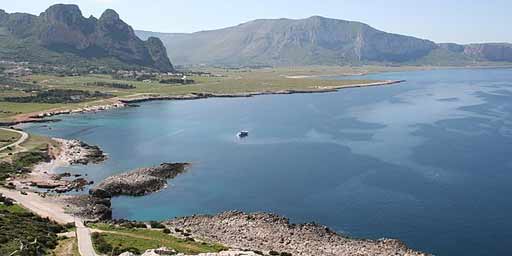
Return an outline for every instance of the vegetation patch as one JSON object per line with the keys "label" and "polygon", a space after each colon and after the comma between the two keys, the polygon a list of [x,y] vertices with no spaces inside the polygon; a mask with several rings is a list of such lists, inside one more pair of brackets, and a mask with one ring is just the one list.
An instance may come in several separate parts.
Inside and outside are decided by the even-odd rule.
{"label": "vegetation patch", "polygon": [[66,89],[52,89],[50,90],[37,92],[36,95],[31,96],[11,97],[5,97],[4,101],[10,102],[23,103],[47,103],[51,104],[62,103],[75,103],[82,102],[88,100],[104,98],[111,97],[112,95],[104,93],[97,91],[93,92],[80,90]]}
{"label": "vegetation patch", "polygon": [[111,82],[100,81],[96,81],[96,82],[85,83],[84,85],[89,86],[103,87],[121,89],[135,89],[136,87],[130,84],[125,83]]}
{"label": "vegetation patch", "polygon": [[28,172],[30,167],[41,162],[47,162],[51,160],[46,150],[36,150],[38,149],[27,152],[24,152],[16,154],[11,162],[4,161],[0,162],[0,181],[4,181],[11,176],[18,173],[23,173]]}
{"label": "vegetation patch", "polygon": [[80,256],[80,254],[78,250],[78,246],[77,239],[74,237],[60,240],[58,243],[57,247],[52,251],[51,255],[54,256]]}
{"label": "vegetation patch", "polygon": [[171,78],[167,79],[163,79],[159,81],[159,83],[164,84],[191,84],[195,83],[195,81],[191,79],[174,78]]}
{"label": "vegetation patch", "polygon": [[18,133],[10,131],[4,130],[0,130],[0,147],[2,147],[11,144],[15,142],[21,138],[21,135]]}
{"label": "vegetation patch", "polygon": [[[58,243],[58,239],[57,234],[65,231],[64,227],[45,218],[42,218],[29,212],[18,205],[12,205],[8,206],[2,203],[0,205],[0,255],[45,255],[51,250],[55,248]],[[20,251],[20,245],[23,245],[23,249]]]}
{"label": "vegetation patch", "polygon": [[137,229],[130,229],[118,227],[106,224],[95,224],[93,227],[104,231],[102,232],[93,233],[93,243],[98,253],[102,253],[109,254],[114,252],[114,255],[118,255],[123,252],[128,251],[139,254],[149,249],[164,247],[170,248],[182,253],[193,254],[213,252],[217,252],[228,249],[220,244],[212,244],[201,242],[197,242],[192,239],[180,239],[159,230]]}

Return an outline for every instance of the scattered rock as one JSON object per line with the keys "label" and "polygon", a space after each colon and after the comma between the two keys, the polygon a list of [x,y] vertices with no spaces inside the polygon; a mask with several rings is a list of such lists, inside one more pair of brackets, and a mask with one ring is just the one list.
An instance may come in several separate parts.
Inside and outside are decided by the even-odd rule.
{"label": "scattered rock", "polygon": [[139,256],[135,254],[130,252],[125,252],[119,255],[120,256]]}
{"label": "scattered rock", "polygon": [[62,200],[68,205],[67,211],[72,214],[89,220],[109,220],[112,218],[112,214],[111,203],[110,199],[100,198],[95,197],[87,195],[74,195],[72,196],[64,196]]}
{"label": "scattered rock", "polygon": [[160,248],[147,250],[146,252],[141,255],[142,256],[163,256],[176,255],[177,253],[175,250],[164,247]]}
{"label": "scattered rock", "polygon": [[164,222],[170,228],[189,229],[192,236],[199,237],[207,241],[220,243],[233,248],[247,248],[267,252],[271,251],[295,255],[322,255],[326,256],[347,255],[403,255],[413,256],[426,254],[410,249],[400,241],[391,239],[371,240],[352,239],[334,232],[327,227],[316,224],[291,224],[288,219],[273,214],[261,213],[248,214],[236,211],[232,211],[213,216],[201,215],[179,218]]}

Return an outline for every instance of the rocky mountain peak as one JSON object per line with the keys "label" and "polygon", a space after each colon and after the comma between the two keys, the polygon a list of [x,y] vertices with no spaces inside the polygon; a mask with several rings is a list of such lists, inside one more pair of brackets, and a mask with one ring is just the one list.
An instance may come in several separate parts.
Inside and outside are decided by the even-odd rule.
{"label": "rocky mountain peak", "polygon": [[[8,30],[12,36],[11,40],[17,40],[22,39],[26,40],[26,45],[33,48],[42,47],[55,53],[70,53],[79,58],[85,58],[93,61],[102,58],[114,58],[126,64],[150,67],[164,71],[173,71],[172,65],[169,60],[164,46],[157,38],[146,42],[136,36],[132,27],[122,21],[118,13],[110,9],[106,10],[99,19],[93,17],[85,18],[77,5],[69,4],[57,4],[50,7],[38,16],[22,13],[16,13],[10,14],[0,11],[0,27]],[[33,51],[32,53],[35,57],[39,52]]]}
{"label": "rocky mountain peak", "polygon": [[6,10],[0,9],[0,23],[4,23],[7,19],[8,18],[8,14],[4,11]]}
{"label": "rocky mountain peak", "polygon": [[131,26],[130,26],[120,19],[118,13],[111,9],[107,9],[101,16],[98,22],[98,28],[100,32],[109,37],[109,39],[120,42],[134,39],[138,39],[135,34]]}
{"label": "rocky mountain peak", "polygon": [[81,11],[77,5],[69,4],[57,4],[52,6],[51,6],[44,12],[40,16],[48,22],[51,23],[61,23],[69,25],[74,25],[78,24],[84,20],[83,16]]}
{"label": "rocky mountain peak", "polygon": [[119,14],[115,11],[111,9],[108,9],[104,11],[100,18],[100,21],[107,22],[116,22],[121,21]]}

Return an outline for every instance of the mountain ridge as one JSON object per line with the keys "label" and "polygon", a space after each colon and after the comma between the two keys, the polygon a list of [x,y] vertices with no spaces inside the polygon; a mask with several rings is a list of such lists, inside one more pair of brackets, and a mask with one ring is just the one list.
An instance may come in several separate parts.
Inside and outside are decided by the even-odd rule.
{"label": "mountain ridge", "polygon": [[167,55],[167,51],[159,39],[150,37],[145,41],[141,40],[130,25],[126,24],[114,10],[108,9],[98,19],[92,16],[85,18],[77,5],[63,4],[57,4],[51,6],[38,16],[25,13],[14,13],[10,14],[0,9],[0,56],[5,59],[26,60],[33,62],[46,62],[58,64],[74,64],[82,62],[111,61],[121,64],[149,67],[163,71],[170,71],[174,69]]}
{"label": "mountain ridge", "polygon": [[220,29],[200,31],[192,33],[162,33],[146,31],[135,31],[142,38],[153,36],[158,37],[163,41],[167,48],[173,51],[168,53],[178,63],[188,65],[206,64],[213,65],[266,65],[275,66],[310,65],[385,64],[395,64],[464,65],[475,62],[500,61],[512,62],[512,48],[509,44],[503,43],[461,45],[455,44],[438,44],[429,40],[381,31],[361,22],[333,19],[317,16],[313,16],[305,19],[259,19]]}

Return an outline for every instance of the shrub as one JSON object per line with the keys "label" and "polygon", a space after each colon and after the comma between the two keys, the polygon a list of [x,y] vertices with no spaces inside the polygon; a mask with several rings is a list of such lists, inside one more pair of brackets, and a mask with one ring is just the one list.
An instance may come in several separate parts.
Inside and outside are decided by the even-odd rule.
{"label": "shrub", "polygon": [[160,229],[166,228],[165,227],[165,226],[159,222],[155,221],[150,221],[150,224],[151,228]]}
{"label": "shrub", "polygon": [[112,95],[99,92],[100,91],[92,92],[80,90],[68,89],[52,89],[47,91],[40,91],[35,95],[31,96],[11,97],[5,97],[4,101],[10,102],[25,103],[47,103],[51,104],[62,103],[73,103],[82,102],[89,99],[102,98],[108,97]]}
{"label": "shrub", "polygon": [[280,253],[275,251],[271,251],[270,250],[269,255],[276,255],[276,256],[280,255]]}
{"label": "shrub", "polygon": [[48,220],[47,218],[41,218],[30,213],[15,205],[13,206],[7,206],[4,202],[4,206],[0,206],[0,255],[9,255],[14,251],[19,248],[20,242],[24,244],[24,250],[17,255],[46,255],[50,249],[54,249],[57,244],[58,240],[57,234],[65,231],[64,227]]}
{"label": "shrub", "polygon": [[162,231],[164,232],[162,233],[169,234],[171,233],[170,229],[166,228]]}
{"label": "shrub", "polygon": [[97,251],[102,254],[109,254],[112,252],[113,248],[113,247],[104,240],[100,233],[94,232],[91,236],[94,246]]}

